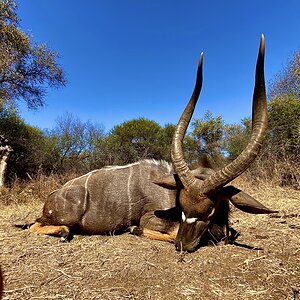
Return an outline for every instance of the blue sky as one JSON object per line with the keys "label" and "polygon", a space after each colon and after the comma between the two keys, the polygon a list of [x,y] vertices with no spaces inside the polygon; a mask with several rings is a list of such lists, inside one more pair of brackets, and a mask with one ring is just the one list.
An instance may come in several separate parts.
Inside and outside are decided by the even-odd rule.
{"label": "blue sky", "polygon": [[59,63],[65,71],[68,82],[66,87],[49,91],[45,98],[46,106],[36,111],[28,111],[25,105],[20,105],[20,113],[27,123],[42,128],[54,128],[57,117],[69,112],[83,121],[89,120],[103,125],[108,132],[113,126],[134,118],[144,117],[155,121],[162,125],[177,122],[192,92],[199,55],[204,51],[204,80],[203,87],[194,117],[199,118],[209,109],[214,115],[222,115],[226,123],[239,123],[242,118],[250,115],[255,65],[260,37],[263,32],[266,40],[266,59],[265,68],[266,80],[270,80],[284,66],[295,51],[300,48],[300,0],[294,0],[209,1],[147,0],[120,0],[112,1],[92,0],[86,1],[72,0],[18,0],[18,10],[22,30],[31,35],[36,42],[45,43],[60,54]]}

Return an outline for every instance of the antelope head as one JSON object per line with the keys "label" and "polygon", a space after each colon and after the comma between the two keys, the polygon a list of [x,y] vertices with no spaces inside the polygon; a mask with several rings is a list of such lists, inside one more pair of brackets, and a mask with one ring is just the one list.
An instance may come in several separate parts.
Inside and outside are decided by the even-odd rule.
{"label": "antelope head", "polygon": [[202,72],[203,52],[200,58],[194,90],[189,102],[181,116],[175,131],[172,144],[171,156],[173,165],[181,184],[179,195],[179,205],[182,212],[182,216],[175,244],[177,250],[190,252],[196,250],[200,242],[202,237],[212,223],[217,211],[222,208],[222,201],[226,201],[230,200],[234,205],[243,210],[252,213],[269,213],[273,212],[248,195],[233,187],[225,186],[227,184],[245,171],[254,160],[259,152],[266,132],[267,124],[267,107],[264,74],[264,54],[265,48],[264,37],[262,34],[256,67],[255,85],[254,89],[252,115],[252,130],[251,137],[248,144],[241,154],[232,162],[218,171],[206,174],[200,178],[194,172],[190,170],[183,156],[182,142],[194,111],[200,92],[202,85]]}

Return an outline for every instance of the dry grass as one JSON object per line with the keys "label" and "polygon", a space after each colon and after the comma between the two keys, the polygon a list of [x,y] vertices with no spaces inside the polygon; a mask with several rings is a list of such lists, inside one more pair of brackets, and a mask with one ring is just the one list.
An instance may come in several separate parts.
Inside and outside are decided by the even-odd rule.
{"label": "dry grass", "polygon": [[[14,228],[13,224],[31,222],[41,214],[42,201],[10,201],[10,205],[0,205],[0,228],[1,262],[5,284],[4,299],[65,299],[186,299],[299,299],[300,285],[300,192],[286,188],[274,187],[260,183],[253,188],[244,181],[238,180],[236,184],[271,208],[279,210],[279,214],[267,216],[249,215],[233,209],[231,219],[231,226],[241,234],[237,240],[240,245],[222,245],[214,247],[204,247],[194,253],[188,254],[177,253],[172,244],[149,240],[127,234],[116,236],[77,236],[69,243],[60,243],[56,237],[40,236]],[[33,198],[36,192],[32,191],[29,198]],[[44,187],[42,194],[50,188]],[[44,185],[49,185],[45,180]],[[57,184],[52,182],[52,187]]]}
{"label": "dry grass", "polygon": [[271,151],[264,154],[269,157],[262,156],[255,160],[247,171],[246,171],[244,176],[249,180],[253,182],[261,182],[259,181],[267,182],[274,186],[278,186],[289,187],[300,191],[300,166],[299,155],[293,158],[289,157],[285,159],[280,160],[276,159],[276,153],[272,153]]}

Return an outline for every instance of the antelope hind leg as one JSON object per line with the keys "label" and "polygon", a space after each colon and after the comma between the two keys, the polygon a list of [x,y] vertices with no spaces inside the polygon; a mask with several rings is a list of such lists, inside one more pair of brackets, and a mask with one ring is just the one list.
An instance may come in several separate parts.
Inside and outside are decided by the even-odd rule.
{"label": "antelope hind leg", "polygon": [[43,226],[41,223],[37,222],[30,226],[29,230],[34,233],[40,234],[51,235],[61,237],[61,240],[64,241],[68,241],[69,233],[70,235],[70,230],[68,226],[62,225],[47,225]]}

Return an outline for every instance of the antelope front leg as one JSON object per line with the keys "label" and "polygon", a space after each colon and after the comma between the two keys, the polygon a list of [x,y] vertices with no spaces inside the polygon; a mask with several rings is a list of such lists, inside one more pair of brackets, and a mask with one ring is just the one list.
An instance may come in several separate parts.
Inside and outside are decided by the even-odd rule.
{"label": "antelope front leg", "polygon": [[177,226],[167,233],[163,233],[149,229],[145,228],[143,229],[142,236],[152,239],[157,240],[173,243],[174,243],[178,232],[179,224]]}
{"label": "antelope front leg", "polygon": [[43,226],[41,223],[37,222],[30,226],[29,230],[34,233],[40,234],[51,235],[61,237],[61,241],[68,241],[69,233],[70,235],[70,230],[68,226],[62,225],[47,225]]}
{"label": "antelope front leg", "polygon": [[143,236],[152,239],[168,242],[174,243],[176,238],[179,226],[179,223],[159,218],[153,214],[155,212],[149,212],[142,217],[140,221],[140,226],[133,226],[129,228],[130,233],[136,235]]}

